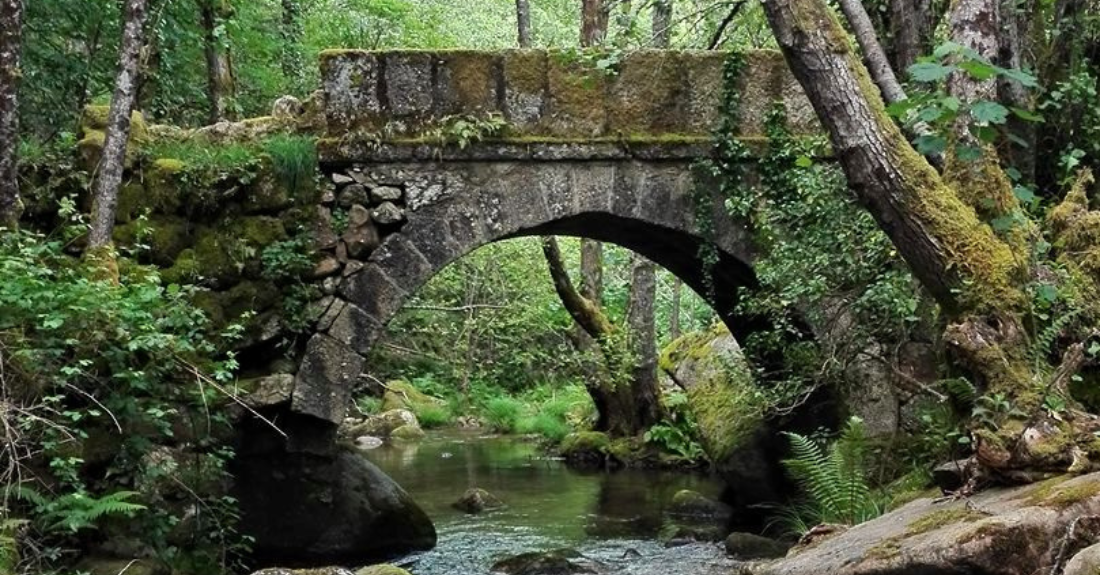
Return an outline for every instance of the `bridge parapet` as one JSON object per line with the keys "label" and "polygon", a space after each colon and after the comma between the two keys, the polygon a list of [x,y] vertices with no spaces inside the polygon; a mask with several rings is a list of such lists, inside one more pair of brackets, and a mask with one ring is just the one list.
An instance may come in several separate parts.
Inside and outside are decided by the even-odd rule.
{"label": "bridge parapet", "polygon": [[[506,123],[505,139],[529,141],[551,140],[576,142],[653,140],[688,141],[708,138],[718,123],[725,52],[644,50],[626,53],[606,69],[597,68],[595,56],[547,50],[463,51],[388,51],[332,50],[322,53],[321,64],[329,138],[348,140],[350,135],[366,135],[385,141],[412,140],[448,118],[500,116]],[[752,51],[746,54],[746,65],[739,82],[742,105],[741,138],[763,137],[765,113],[775,100],[785,102],[794,134],[821,133],[812,109],[778,51]]]}

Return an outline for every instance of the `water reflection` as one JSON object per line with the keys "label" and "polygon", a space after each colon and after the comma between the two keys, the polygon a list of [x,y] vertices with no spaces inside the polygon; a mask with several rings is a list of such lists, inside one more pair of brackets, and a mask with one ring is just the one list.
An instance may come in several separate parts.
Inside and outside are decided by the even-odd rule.
{"label": "water reflection", "polygon": [[[579,473],[568,469],[560,462],[543,457],[533,444],[515,438],[485,437],[469,432],[450,431],[431,435],[420,443],[388,445],[371,452],[367,456],[405,488],[434,520],[439,532],[439,545],[435,550],[409,558],[414,575],[484,574],[496,559],[528,551],[570,547],[610,565],[616,572],[633,574],[668,573],[671,565],[680,573],[708,573],[707,566],[728,567],[729,563],[715,545],[703,544],[667,550],[655,538],[668,521],[664,509],[679,489],[693,489],[713,498],[719,495],[722,485],[714,478],[702,475],[628,469],[613,473]],[[468,516],[450,507],[468,487],[482,487],[500,498],[508,507],[476,516]]]}

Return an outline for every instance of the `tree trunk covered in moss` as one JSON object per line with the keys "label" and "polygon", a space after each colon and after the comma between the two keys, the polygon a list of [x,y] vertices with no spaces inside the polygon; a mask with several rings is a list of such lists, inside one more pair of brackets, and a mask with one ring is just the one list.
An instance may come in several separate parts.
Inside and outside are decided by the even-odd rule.
{"label": "tree trunk covered in moss", "polygon": [[[882,99],[835,16],[822,0],[765,0],[766,16],[791,68],[807,94],[827,132],[853,192],[887,234],[916,277],[940,305],[945,328],[944,340],[954,360],[982,393],[1001,394],[1013,408],[996,414],[995,428],[976,420],[971,424],[977,459],[985,468],[1009,474],[1024,470],[1080,468],[1082,448],[1096,449],[1091,431],[1097,427],[1096,419],[1086,414],[1066,414],[1066,424],[1056,420],[1041,407],[1046,394],[1059,391],[1058,374],[1072,369],[1077,354],[1067,352],[1062,366],[1037,365],[1029,354],[1028,325],[1035,325],[1025,287],[1031,278],[1028,229],[999,238],[979,217],[974,205],[984,201],[1001,202],[1012,195],[1010,184],[989,149],[982,160],[965,165],[950,158],[942,178],[910,145],[885,111]],[[950,18],[955,41],[983,52],[996,49],[995,0],[958,0]],[[993,87],[980,82],[954,78],[949,82],[952,92],[971,98],[986,98]]]}
{"label": "tree trunk covered in moss", "polygon": [[[597,410],[598,418],[595,428],[616,437],[635,436],[647,429],[660,418],[659,392],[654,371],[653,383],[639,382],[634,371],[624,377],[619,372],[628,361],[633,368],[634,355],[628,347],[629,343],[608,319],[598,304],[576,289],[565,267],[556,238],[545,236],[542,240],[543,250],[555,289],[565,308],[598,348],[607,365],[608,370],[593,370],[589,375],[586,388]],[[647,297],[652,308],[652,290],[643,283],[639,286],[643,292],[639,294],[639,308]],[[644,321],[644,316],[638,315],[638,321]],[[657,364],[653,351],[653,365]]]}
{"label": "tree trunk covered in moss", "polygon": [[18,132],[18,108],[17,101],[19,80],[21,75],[22,31],[22,0],[0,0],[0,226],[11,229],[16,227],[22,211],[17,170]]}
{"label": "tree trunk covered in moss", "polygon": [[102,155],[95,182],[92,220],[89,235],[89,247],[94,251],[111,245],[119,193],[131,129],[131,120],[136,94],[140,54],[144,41],[144,26],[146,18],[147,0],[127,0],[124,8],[123,32],[119,53],[119,67],[115,84],[115,90],[111,101]]}
{"label": "tree trunk covered in moss", "polygon": [[222,25],[223,20],[231,14],[232,9],[227,0],[199,0],[201,25],[204,32],[204,51],[207,73],[207,93],[209,104],[209,120],[212,124],[232,117],[230,103],[235,91],[235,82],[232,69],[231,57]]}

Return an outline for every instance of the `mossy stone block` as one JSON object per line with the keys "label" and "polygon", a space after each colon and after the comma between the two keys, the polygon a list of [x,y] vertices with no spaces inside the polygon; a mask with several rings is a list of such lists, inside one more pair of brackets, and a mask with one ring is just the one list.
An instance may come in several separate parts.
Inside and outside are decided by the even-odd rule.
{"label": "mossy stone block", "polygon": [[438,53],[436,64],[436,86],[435,115],[442,116],[461,114],[470,114],[478,116],[500,111],[498,100],[501,60],[500,55],[494,52],[455,50]]}
{"label": "mossy stone block", "polygon": [[643,134],[677,133],[686,121],[686,76],[676,53],[658,50],[640,50],[626,55],[620,63],[618,73],[613,79],[609,88],[608,109],[608,128],[611,132],[630,135]]}
{"label": "mossy stone block", "polygon": [[598,137],[606,134],[607,116],[607,93],[609,81],[607,74],[582,60],[578,60],[564,53],[551,52],[548,56],[548,92],[547,113],[543,117],[544,130],[550,135],[560,137]]}

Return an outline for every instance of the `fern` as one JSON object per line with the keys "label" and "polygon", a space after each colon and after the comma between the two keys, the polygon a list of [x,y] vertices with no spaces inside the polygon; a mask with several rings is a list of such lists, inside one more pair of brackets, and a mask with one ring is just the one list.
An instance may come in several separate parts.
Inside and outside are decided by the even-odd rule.
{"label": "fern", "polygon": [[[796,433],[785,433],[791,443],[792,457],[782,462],[804,493],[805,500],[790,507],[779,517],[779,523],[800,528],[819,523],[857,524],[881,514],[882,507],[866,481],[866,461],[867,441],[862,420],[852,417],[839,438],[826,449],[812,439]],[[792,515],[798,517],[798,521],[792,520]]]}
{"label": "fern", "polygon": [[38,517],[46,529],[53,531],[66,531],[74,533],[82,529],[94,529],[98,520],[107,516],[118,516],[132,517],[138,512],[147,508],[130,500],[139,494],[131,491],[119,491],[100,498],[93,497],[85,492],[79,491],[51,499],[28,487],[20,487],[17,491],[17,497],[35,506]]}
{"label": "fern", "polygon": [[1080,307],[1069,311],[1061,315],[1035,337],[1035,340],[1029,351],[1032,363],[1038,368],[1046,365],[1047,358],[1054,348],[1054,345],[1058,337],[1066,327],[1084,311]]}
{"label": "fern", "polygon": [[959,377],[942,380],[941,382],[948,393],[950,395],[962,404],[968,406],[972,406],[978,398],[978,389],[966,378]]}

